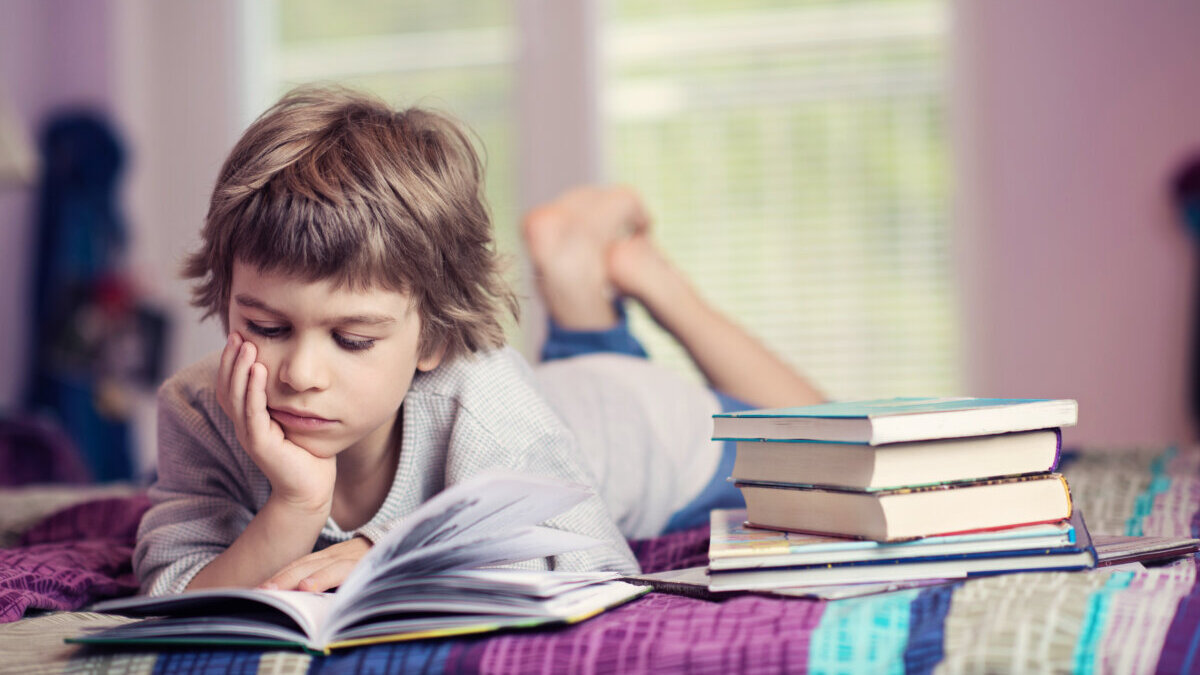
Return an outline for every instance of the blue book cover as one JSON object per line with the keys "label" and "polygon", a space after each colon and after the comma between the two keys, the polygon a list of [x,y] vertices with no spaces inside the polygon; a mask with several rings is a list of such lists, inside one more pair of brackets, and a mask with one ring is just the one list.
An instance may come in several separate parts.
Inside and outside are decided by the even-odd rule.
{"label": "blue book cover", "polygon": [[918,579],[954,579],[1010,573],[1036,571],[1075,571],[1095,568],[1099,561],[1081,512],[1075,511],[1070,520],[1076,540],[1068,545],[1017,550],[984,550],[979,552],[911,558],[897,558],[827,564],[728,570],[710,569],[709,587],[710,591],[760,590],[833,584],[894,582]]}

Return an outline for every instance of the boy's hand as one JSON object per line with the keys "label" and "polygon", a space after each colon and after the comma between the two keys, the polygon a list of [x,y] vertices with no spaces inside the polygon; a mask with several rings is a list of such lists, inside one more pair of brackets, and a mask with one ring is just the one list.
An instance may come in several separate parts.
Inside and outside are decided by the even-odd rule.
{"label": "boy's hand", "polygon": [[290,506],[329,514],[336,475],[336,459],[317,457],[289,440],[281,427],[268,413],[266,398],[267,369],[264,364],[256,362],[257,352],[256,346],[232,331],[221,356],[216,386],[219,404],[233,422],[239,442],[270,481],[273,495]]}
{"label": "boy's hand", "polygon": [[322,550],[297,559],[259,587],[264,589],[295,590],[322,592],[340,585],[359,561],[373,545],[363,537],[357,536],[350,540],[332,545]]}

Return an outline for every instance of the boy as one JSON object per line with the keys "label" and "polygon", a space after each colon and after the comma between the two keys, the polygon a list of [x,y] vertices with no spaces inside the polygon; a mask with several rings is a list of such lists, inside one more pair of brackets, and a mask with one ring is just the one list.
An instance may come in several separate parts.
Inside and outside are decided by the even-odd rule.
{"label": "boy", "polygon": [[[528,366],[504,342],[497,315],[516,306],[500,276],[482,193],[482,170],[466,135],[447,119],[423,110],[394,111],[378,101],[342,90],[306,89],[287,95],[246,130],[220,172],[202,234],[202,247],[186,262],[185,275],[197,280],[194,303],[220,317],[230,336],[223,351],[174,375],[159,391],[159,479],[150,492],[153,504],[140,525],[133,563],[145,593],[160,594],[216,586],[257,586],[324,590],[337,586],[365,551],[394,522],[445,487],[494,466],[591,483],[572,436],[535,391]],[[535,562],[555,569],[637,571],[635,559],[597,495],[545,524],[597,537],[604,545]]]}
{"label": "boy", "polygon": [[[605,545],[542,562],[556,569],[637,569],[623,536],[649,536],[706,522],[709,508],[738,505],[741,497],[727,481],[733,447],[708,441],[708,417],[719,410],[816,402],[821,398],[805,380],[706,303],[653,246],[648,219],[636,194],[621,188],[578,188],[529,214],[523,232],[552,323],[535,376],[503,340],[495,315],[516,305],[497,273],[478,162],[462,132],[444,118],[417,109],[395,113],[379,102],[339,90],[302,90],[288,95],[247,130],[220,174],[203,234],[204,246],[188,260],[187,275],[200,280],[195,303],[222,318],[230,337],[223,352],[174,376],[160,391],[159,481],[150,491],[154,505],[142,522],[134,562],[145,593],[163,593],[223,584],[323,590],[337,586],[387,526],[448,485],[497,464],[593,484],[601,494],[546,524],[596,536]],[[625,324],[617,292],[639,301],[682,342],[712,385],[746,401],[711,392],[650,363]]]}

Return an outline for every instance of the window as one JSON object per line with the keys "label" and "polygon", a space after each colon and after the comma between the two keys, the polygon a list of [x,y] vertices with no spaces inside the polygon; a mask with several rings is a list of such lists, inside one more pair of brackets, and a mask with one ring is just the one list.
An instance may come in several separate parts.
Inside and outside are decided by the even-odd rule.
{"label": "window", "polygon": [[[678,266],[686,270],[707,297],[810,376],[828,394],[839,398],[952,393],[958,388],[957,323],[952,292],[947,214],[945,88],[946,32],[943,2],[787,2],[718,0],[659,3],[620,0],[612,5],[606,27],[606,145],[611,176],[641,188],[658,218],[658,236]],[[631,319],[655,357],[685,367],[687,356],[640,312]]]}
{"label": "window", "polygon": [[[951,394],[959,389],[958,326],[952,277],[947,196],[948,133],[946,116],[947,12],[945,0],[857,0],[838,2],[759,0],[611,0],[601,3],[594,29],[601,39],[601,130],[608,178],[638,186],[656,215],[658,237],[673,260],[693,278],[704,295],[808,374],[826,393],[838,397]],[[475,128],[488,151],[488,187],[502,252],[518,254],[516,179],[518,162],[538,162],[538,157],[515,157],[517,125],[513,103],[518,23],[511,2],[384,0],[281,0],[268,16],[270,99],[297,82],[330,79],[368,88],[397,104],[420,103],[444,107]],[[656,358],[695,376],[680,348],[635,309],[633,326]]]}

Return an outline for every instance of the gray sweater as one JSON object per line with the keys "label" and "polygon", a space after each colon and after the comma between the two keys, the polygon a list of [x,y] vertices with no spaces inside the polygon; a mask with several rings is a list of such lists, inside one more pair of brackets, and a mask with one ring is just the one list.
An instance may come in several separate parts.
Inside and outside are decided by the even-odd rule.
{"label": "gray sweater", "polygon": [[[330,517],[317,540],[316,550],[360,535],[375,542],[388,528],[445,487],[496,466],[593,485],[594,480],[578,450],[575,439],[533,387],[529,366],[516,351],[508,347],[447,363],[428,373],[417,373],[402,406],[403,432],[399,463],[391,489],[381,507],[368,523],[353,531],[342,530]],[[181,593],[198,571],[223,552],[241,533],[270,496],[270,483],[238,443],[233,425],[218,405],[214,385],[219,355],[214,354],[175,375],[160,388],[158,399],[158,480],[150,491],[152,506],[140,525],[133,563],[144,594]],[[599,497],[595,496],[548,522],[548,526],[589,535],[604,541],[605,545],[524,565],[569,570],[612,570],[630,574],[638,569],[635,559]]]}

